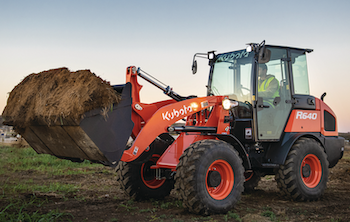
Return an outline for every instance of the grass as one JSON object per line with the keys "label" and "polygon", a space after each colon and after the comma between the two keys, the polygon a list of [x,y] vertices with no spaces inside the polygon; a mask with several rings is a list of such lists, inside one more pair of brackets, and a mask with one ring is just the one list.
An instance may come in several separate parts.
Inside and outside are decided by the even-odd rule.
{"label": "grass", "polygon": [[34,222],[38,221],[42,222],[47,221],[72,221],[73,217],[71,214],[63,213],[58,210],[52,210],[48,212],[42,213],[38,211],[31,211],[27,209],[35,207],[37,208],[41,207],[47,202],[38,199],[33,196],[29,201],[23,200],[11,200],[9,204],[0,211],[0,221],[29,221]]}
{"label": "grass", "polygon": [[162,209],[168,209],[172,207],[182,208],[183,207],[182,205],[182,201],[178,200],[170,201],[172,202],[161,200],[154,200],[152,199],[151,201],[153,206],[158,207]]}
{"label": "grass", "polygon": [[[93,164],[89,161],[85,161],[82,163],[75,163],[68,160],[62,160],[50,155],[42,154],[38,155],[32,148],[17,148],[0,146],[0,153],[1,158],[0,165],[0,176],[7,179],[0,180],[0,221],[41,221],[73,221],[73,215],[61,212],[57,209],[45,212],[45,205],[49,203],[47,199],[45,201],[35,195],[39,193],[48,193],[58,195],[66,200],[66,196],[74,196],[77,191],[81,188],[79,184],[72,184],[61,182],[53,182],[37,181],[34,176],[41,175],[45,177],[50,177],[60,175],[66,175],[89,174],[101,171],[101,165]],[[12,198],[22,196],[31,192],[30,199],[24,197],[15,199]],[[21,177],[16,177],[8,177],[14,173],[20,173]],[[33,175],[34,180],[30,177]]]}
{"label": "grass", "polygon": [[74,193],[78,190],[80,186],[75,185],[71,184],[63,184],[59,183],[55,182],[57,183],[51,183],[47,185],[36,185],[32,186],[32,191],[47,192],[55,192],[64,194],[69,193]]}
{"label": "grass", "polygon": [[56,193],[64,195],[70,194],[74,194],[75,192],[79,190],[80,186],[79,185],[67,184],[63,184],[55,182],[56,183],[43,184],[39,185],[34,183],[32,179],[28,179],[30,180],[23,181],[23,179],[20,183],[17,181],[8,181],[8,180],[3,184],[2,185],[2,191],[8,194],[13,194],[13,195],[18,193],[29,192],[33,193],[37,192],[48,193]]}
{"label": "grass", "polygon": [[156,211],[156,210],[154,207],[153,209],[147,208],[148,209],[143,209],[139,210],[139,213],[148,213],[146,212],[151,213],[155,213]]}
{"label": "grass", "polygon": [[345,156],[343,156],[343,159],[348,160],[350,160],[350,155],[349,157]]}
{"label": "grass", "polygon": [[[2,156],[0,163],[0,174],[7,175],[19,171],[34,175],[39,174],[46,174],[50,176],[59,175],[71,175],[91,173],[96,172],[86,166],[94,168],[100,165],[97,164],[91,164],[89,160],[82,163],[75,163],[68,160],[62,160],[50,155],[42,154],[38,155],[33,149],[29,148],[0,147],[0,156]],[[33,192],[56,193],[64,195],[69,195],[74,193],[79,190],[80,186],[81,185],[58,183],[60,182],[48,183],[49,184],[41,183],[39,184],[31,179],[16,181],[16,179],[2,181],[0,191],[14,195],[18,193],[27,192]],[[79,170],[83,167],[85,167],[83,170]]]}
{"label": "grass", "polygon": [[134,205],[134,201],[132,200],[128,200],[126,204],[122,203],[119,205],[119,206],[123,208],[127,211],[130,212],[128,211],[132,211],[137,209],[139,208],[132,205]]}
{"label": "grass", "polygon": [[236,221],[240,221],[238,222],[242,221],[242,220],[238,214],[233,212],[234,211],[230,211],[225,215],[224,216],[224,221],[230,221],[230,219],[234,219]]}
{"label": "grass", "polygon": [[[33,149],[29,148],[0,147],[0,155],[5,157],[0,163],[0,173],[4,173],[4,167],[9,171],[37,171],[41,173],[46,173],[50,175],[63,175],[86,174],[94,172],[88,168],[83,167],[100,167],[101,165],[97,164],[93,164],[87,160],[81,163],[77,163],[67,160],[59,159],[51,155],[46,154],[42,154],[38,155]],[[75,170],[79,168],[82,170]]]}
{"label": "grass", "polygon": [[270,210],[266,210],[262,212],[261,215],[262,216],[269,217],[271,221],[275,221],[276,220],[276,216],[275,213]]}

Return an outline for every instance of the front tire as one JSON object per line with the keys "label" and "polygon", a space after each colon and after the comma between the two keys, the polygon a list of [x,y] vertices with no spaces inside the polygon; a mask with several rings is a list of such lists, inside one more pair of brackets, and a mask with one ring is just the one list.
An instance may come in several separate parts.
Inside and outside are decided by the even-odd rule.
{"label": "front tire", "polygon": [[153,164],[154,166],[161,155],[154,154],[147,162],[143,163],[128,163],[120,161],[116,169],[116,174],[117,180],[124,191],[128,196],[137,200],[142,199],[148,199],[152,198],[157,199],[162,199],[169,195],[174,186],[174,179],[167,179],[157,180],[155,177],[155,170],[150,168]]}
{"label": "front tire", "polygon": [[329,173],[328,168],[329,164],[324,150],[320,144],[314,140],[309,138],[301,138],[293,145],[286,159],[285,164],[278,169],[275,179],[280,190],[286,195],[297,201],[311,201],[318,200],[323,194],[326,188]]}
{"label": "front tire", "polygon": [[232,209],[235,204],[239,201],[243,191],[244,175],[244,170],[241,159],[238,154],[231,145],[223,141],[215,140],[203,140],[192,144],[186,149],[180,158],[180,162],[176,168],[177,172],[175,176],[175,186],[183,202],[183,206],[191,212],[199,214],[208,215],[214,213],[225,213]]}

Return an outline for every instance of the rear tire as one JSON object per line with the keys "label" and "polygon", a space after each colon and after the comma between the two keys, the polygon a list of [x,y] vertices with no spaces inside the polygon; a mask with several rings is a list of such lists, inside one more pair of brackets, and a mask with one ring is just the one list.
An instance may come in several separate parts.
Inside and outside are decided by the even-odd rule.
{"label": "rear tire", "polygon": [[186,149],[180,158],[180,162],[176,168],[177,172],[175,176],[175,186],[183,202],[183,206],[191,212],[199,214],[208,215],[214,213],[225,213],[232,209],[239,200],[243,191],[244,175],[244,170],[241,159],[238,154],[231,145],[223,141],[215,140],[203,140],[192,144]]}
{"label": "rear tire", "polygon": [[117,180],[124,191],[128,196],[137,200],[142,199],[148,199],[152,198],[157,199],[162,199],[169,195],[174,186],[174,179],[167,179],[157,180],[155,177],[155,170],[150,168],[150,166],[155,165],[160,156],[158,154],[154,154],[151,159],[144,163],[128,163],[120,161],[116,169],[116,174]]}
{"label": "rear tire", "polygon": [[324,150],[320,144],[314,140],[309,138],[301,138],[293,145],[286,159],[285,164],[280,167],[276,173],[276,177],[275,178],[278,186],[282,193],[290,197],[295,200],[302,201],[311,201],[318,200],[323,194],[326,188],[329,174],[328,168],[329,164]]}

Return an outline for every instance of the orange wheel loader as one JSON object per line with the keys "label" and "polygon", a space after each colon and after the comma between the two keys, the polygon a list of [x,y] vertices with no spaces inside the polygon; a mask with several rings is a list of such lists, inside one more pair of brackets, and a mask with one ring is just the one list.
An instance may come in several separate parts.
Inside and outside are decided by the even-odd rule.
{"label": "orange wheel loader", "polygon": [[[336,115],[324,101],[324,94],[320,99],[310,95],[306,59],[306,54],[314,51],[310,49],[268,45],[264,41],[260,44],[250,43],[246,49],[220,54],[213,52],[199,53],[194,56],[192,68],[193,74],[197,71],[196,57],[204,57],[209,60],[210,70],[206,97],[181,96],[137,67],[128,67],[126,71],[126,84],[113,86],[115,90],[122,94],[121,102],[111,107],[106,115],[101,115],[101,109],[88,111],[80,122],[63,121],[49,126],[40,123],[26,127],[22,135],[36,151],[75,161],[86,159],[105,164],[116,168],[117,179],[123,189],[129,196],[137,199],[154,198],[164,198],[175,187],[185,207],[191,212],[206,215],[216,213],[225,213],[232,209],[239,200],[243,191],[252,191],[257,185],[263,175],[275,175],[277,185],[281,191],[292,199],[300,201],[313,201],[319,199],[325,191],[330,168],[335,166],[344,153],[344,139],[338,136]],[[149,104],[141,103],[139,95],[142,86],[137,81],[138,76],[162,90],[171,99]]]}

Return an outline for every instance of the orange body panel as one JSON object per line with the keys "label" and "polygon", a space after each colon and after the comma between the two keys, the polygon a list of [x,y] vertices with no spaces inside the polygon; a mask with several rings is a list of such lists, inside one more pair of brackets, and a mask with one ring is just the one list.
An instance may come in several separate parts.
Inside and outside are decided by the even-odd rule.
{"label": "orange body panel", "polygon": [[157,162],[156,166],[152,167],[153,168],[169,168],[173,170],[175,170],[176,167],[179,162],[179,159],[183,153],[185,149],[186,149],[193,143],[200,140],[207,139],[215,139],[215,137],[213,136],[204,136],[198,133],[194,134],[191,134],[181,133],[177,139],[173,142],[159,159]]}
{"label": "orange body panel", "polygon": [[320,132],[321,126],[321,118],[320,111],[312,110],[293,110],[290,116],[289,120],[285,129],[285,132]]}
{"label": "orange body panel", "polygon": [[[185,118],[213,106],[215,110],[221,110],[222,115],[219,115],[219,119],[221,120],[221,125],[219,120],[212,122],[216,122],[216,125],[220,131],[217,132],[224,133],[225,130],[229,131],[228,124],[224,124],[224,115],[228,115],[228,111],[216,107],[221,107],[221,102],[224,97],[222,96],[212,96],[208,97],[203,97],[190,99],[166,105],[158,109],[149,119],[144,125],[138,134],[131,148],[125,151],[121,159],[122,161],[129,162],[134,160],[141,155],[157,136],[163,133],[168,132],[167,128],[179,120]],[[217,114],[211,118],[218,118]],[[225,128],[222,124],[227,125]]]}
{"label": "orange body panel", "polygon": [[137,102],[133,102],[132,105],[133,112],[132,113],[132,119],[134,123],[134,126],[132,136],[135,139],[141,130],[144,125],[160,107],[171,104],[177,102],[174,100],[168,100],[159,102],[156,103],[148,104]]}
{"label": "orange body panel", "polygon": [[325,136],[338,136],[337,123],[336,126],[336,131],[326,131],[324,125],[325,125],[324,120],[324,111],[328,112],[336,119],[335,113],[331,110],[329,106],[319,99],[316,98],[316,110],[293,110],[286,125],[285,132],[319,132]]}

